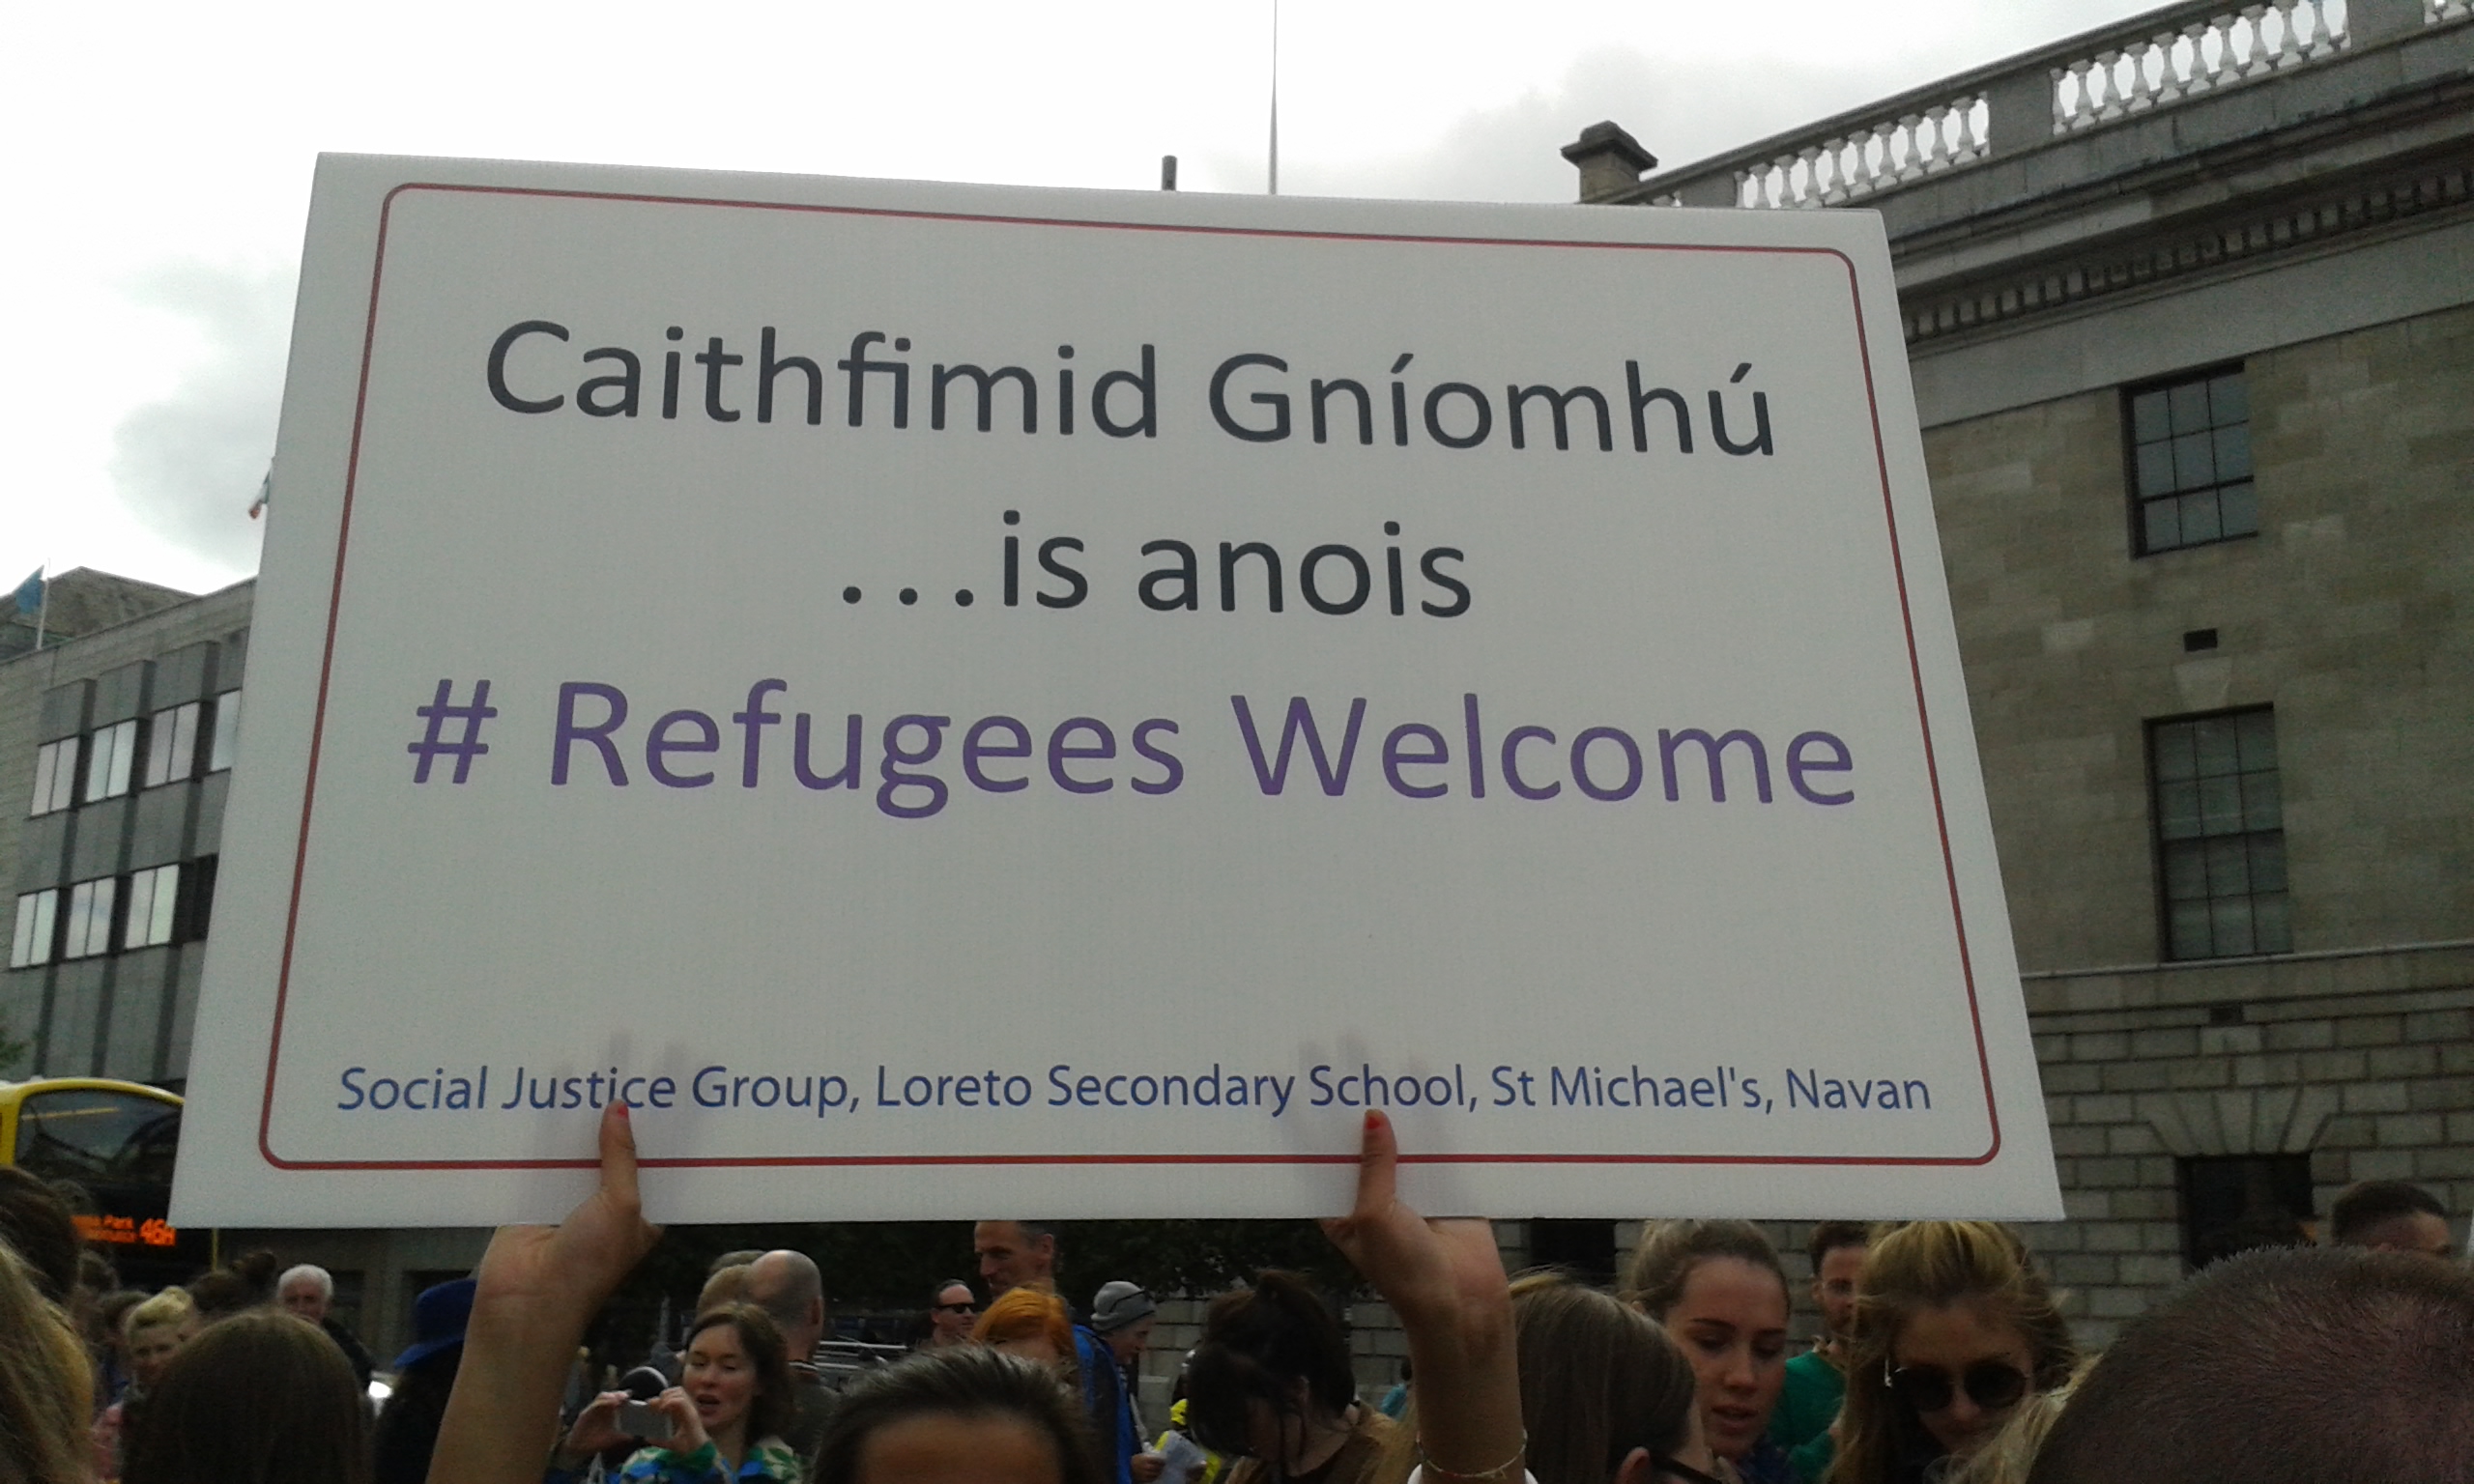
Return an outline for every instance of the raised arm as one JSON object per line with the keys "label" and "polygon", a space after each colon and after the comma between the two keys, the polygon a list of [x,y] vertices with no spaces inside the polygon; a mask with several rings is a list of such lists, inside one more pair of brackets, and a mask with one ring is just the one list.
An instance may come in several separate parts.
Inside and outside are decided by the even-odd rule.
{"label": "raised arm", "polygon": [[1400,1202],[1396,1194],[1397,1143],[1391,1123],[1380,1111],[1369,1111],[1366,1117],[1355,1207],[1347,1217],[1324,1222],[1325,1232],[1391,1305],[1400,1319],[1410,1352],[1427,1484],[1459,1480],[1518,1481],[1522,1475],[1525,1445],[1509,1285],[1488,1220],[1426,1219]]}
{"label": "raised arm", "polygon": [[499,1229],[482,1261],[458,1376],[445,1413],[428,1478],[435,1484],[539,1484],[555,1433],[568,1367],[592,1317],[660,1236],[641,1215],[634,1137],[624,1104],[614,1102],[605,1109],[599,1129],[600,1184],[558,1227],[521,1226]]}

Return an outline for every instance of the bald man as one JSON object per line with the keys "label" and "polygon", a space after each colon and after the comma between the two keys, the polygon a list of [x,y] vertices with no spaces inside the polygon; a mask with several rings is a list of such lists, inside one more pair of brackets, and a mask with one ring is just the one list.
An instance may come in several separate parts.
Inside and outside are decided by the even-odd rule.
{"label": "bald man", "polygon": [[836,1399],[814,1363],[815,1351],[826,1332],[827,1314],[819,1266],[804,1253],[779,1248],[762,1254],[746,1267],[745,1300],[763,1309],[781,1331],[793,1386],[794,1413],[782,1438],[813,1473],[815,1458]]}

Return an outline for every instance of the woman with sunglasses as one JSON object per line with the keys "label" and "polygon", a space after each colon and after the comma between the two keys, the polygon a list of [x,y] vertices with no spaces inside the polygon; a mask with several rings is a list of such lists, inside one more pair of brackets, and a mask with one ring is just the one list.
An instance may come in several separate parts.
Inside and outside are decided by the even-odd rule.
{"label": "woman with sunglasses", "polygon": [[1998,1224],[1973,1221],[1927,1221],[1903,1226],[1871,1247],[1859,1282],[1837,1460],[1827,1476],[1828,1484],[1921,1484],[1979,1451],[2026,1398],[2062,1386],[2077,1364],[2077,1351],[2053,1295],[2017,1236]]}

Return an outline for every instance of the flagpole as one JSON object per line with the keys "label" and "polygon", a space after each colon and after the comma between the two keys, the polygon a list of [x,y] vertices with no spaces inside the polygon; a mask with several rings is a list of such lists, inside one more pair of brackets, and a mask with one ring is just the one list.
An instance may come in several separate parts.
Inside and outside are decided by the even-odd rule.
{"label": "flagpole", "polygon": [[1280,0],[1271,0],[1271,89],[1269,126],[1269,195],[1279,195],[1279,146],[1278,102],[1279,35]]}

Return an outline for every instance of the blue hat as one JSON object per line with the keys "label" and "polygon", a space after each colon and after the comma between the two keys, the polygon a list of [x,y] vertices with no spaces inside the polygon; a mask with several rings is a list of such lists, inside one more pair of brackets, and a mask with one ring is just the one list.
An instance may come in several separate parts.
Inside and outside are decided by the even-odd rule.
{"label": "blue hat", "polygon": [[475,1280],[468,1277],[433,1286],[421,1292],[416,1299],[414,1321],[416,1342],[394,1359],[394,1369],[403,1370],[442,1351],[463,1345],[476,1287]]}

